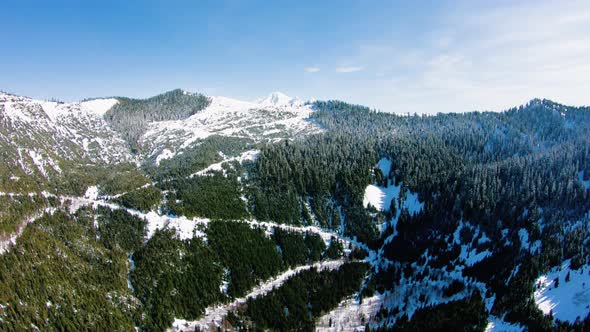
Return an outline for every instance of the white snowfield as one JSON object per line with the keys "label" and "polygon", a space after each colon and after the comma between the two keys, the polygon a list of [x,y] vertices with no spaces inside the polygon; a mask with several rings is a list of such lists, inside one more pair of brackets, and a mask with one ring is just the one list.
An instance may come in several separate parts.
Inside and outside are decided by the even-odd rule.
{"label": "white snowfield", "polygon": [[219,96],[210,97],[211,101],[209,106],[186,119],[180,120],[151,122],[146,133],[141,138],[142,145],[146,147],[150,156],[158,158],[166,149],[171,152],[165,152],[166,157],[180,153],[186,148],[203,139],[213,135],[251,139],[256,142],[271,142],[283,139],[291,139],[314,133],[321,132],[320,128],[309,119],[313,111],[312,106],[280,93],[273,93],[268,97],[257,102],[250,102]]}
{"label": "white snowfield", "polygon": [[[554,318],[564,321],[573,322],[578,318],[582,320],[590,313],[590,265],[583,265],[579,270],[572,270],[570,267],[570,260],[566,260],[560,267],[555,268],[548,273],[539,277],[535,282],[534,300],[541,311],[547,315],[552,313]],[[559,279],[559,283],[556,288],[555,279]],[[566,281],[566,276],[569,274],[570,281]]]}
{"label": "white snowfield", "polygon": [[253,289],[249,294],[244,297],[236,299],[232,302],[227,304],[217,305],[207,308],[203,317],[196,321],[188,321],[181,319],[175,319],[173,326],[169,331],[216,331],[221,325],[223,319],[227,316],[228,312],[238,309],[240,305],[244,304],[248,299],[263,296],[274,289],[279,287],[292,277],[303,271],[314,268],[319,271],[332,270],[338,269],[344,262],[343,258],[338,260],[324,261],[313,264],[301,266],[286,271],[281,274],[262,283]]}
{"label": "white snowfield", "polygon": [[93,113],[98,116],[101,117],[110,109],[118,103],[118,100],[113,98],[106,98],[104,99],[96,99],[85,101],[80,103],[82,109],[87,111]]}

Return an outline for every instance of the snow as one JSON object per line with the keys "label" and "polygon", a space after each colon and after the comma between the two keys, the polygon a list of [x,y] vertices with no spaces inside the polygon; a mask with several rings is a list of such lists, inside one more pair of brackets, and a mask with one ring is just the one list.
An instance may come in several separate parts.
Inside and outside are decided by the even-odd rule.
{"label": "snow", "polygon": [[491,242],[490,238],[488,237],[487,236],[485,232],[483,232],[481,236],[478,240],[478,244],[482,244],[486,243]]}
{"label": "snow", "polygon": [[[7,117],[11,119],[11,120],[13,124],[16,119],[19,119],[25,122],[34,122],[33,118],[23,111],[22,106],[18,104],[10,102],[5,102],[4,105],[4,113],[5,113]],[[0,99],[1,103],[2,99]]]}
{"label": "snow", "polygon": [[174,229],[179,239],[192,239],[194,236],[204,238],[206,236],[204,232],[198,230],[198,225],[207,225],[210,219],[202,218],[197,218],[189,219],[183,216],[177,217],[160,215],[152,211],[145,215],[145,217],[148,222],[148,239],[158,230],[165,229]]}
{"label": "snow", "polygon": [[258,156],[261,150],[249,150],[242,153],[237,157],[233,157],[229,158],[224,155],[220,153],[220,154],[224,159],[223,161],[216,163],[210,165],[204,169],[190,175],[191,178],[195,176],[205,176],[217,171],[222,171],[223,169],[222,165],[233,161],[237,161],[242,164],[245,161],[254,161]]}
{"label": "snow", "polygon": [[388,158],[383,158],[378,161],[377,166],[381,171],[384,176],[388,176],[391,170],[392,163],[391,162]]}
{"label": "snow", "polygon": [[95,115],[101,117],[110,109],[118,103],[118,100],[114,98],[108,98],[104,99],[95,99],[87,101],[81,102],[80,105],[82,109]]}
{"label": "snow", "polygon": [[271,106],[289,106],[302,103],[296,98],[293,98],[281,92],[274,92],[265,98],[260,99],[256,102],[264,107]]}
{"label": "snow", "polygon": [[172,151],[168,149],[164,149],[156,158],[156,165],[158,165],[159,166],[161,161],[163,160],[170,159],[175,155]]}
{"label": "snow", "polygon": [[510,323],[506,322],[500,318],[495,316],[489,316],[488,320],[488,324],[484,332],[518,332],[525,331],[524,327],[518,324]]}
{"label": "snow", "polygon": [[99,191],[97,186],[92,186],[88,187],[84,195],[85,198],[93,200],[99,199],[98,198]]}
{"label": "snow", "polygon": [[418,194],[408,190],[406,193],[406,197],[402,205],[402,207],[407,209],[410,215],[414,215],[422,211],[424,207],[424,203],[420,202],[418,198]]}
{"label": "snow", "polygon": [[48,172],[48,167],[50,167],[57,172],[61,174],[61,170],[55,161],[50,158],[44,158],[41,154],[36,151],[32,150],[28,150],[28,153],[32,160],[34,164],[42,175],[47,178]]}
{"label": "snow", "polygon": [[179,318],[175,318],[172,329],[174,331],[184,331],[207,330],[221,325],[223,318],[231,311],[235,310],[240,306],[244,304],[248,299],[263,296],[274,289],[279,287],[292,277],[305,270],[315,268],[319,271],[330,270],[334,270],[340,267],[345,261],[344,260],[336,260],[319,262],[314,264],[299,266],[293,269],[290,269],[277,276],[266,281],[256,287],[245,297],[236,299],[232,303],[216,305],[206,308],[204,316],[200,320],[194,321],[187,321]]}
{"label": "snow", "polygon": [[521,250],[528,250],[533,254],[538,253],[536,252],[540,251],[541,246],[541,242],[542,241],[538,240],[535,241],[531,244],[529,240],[529,235],[528,231],[524,228],[521,228],[518,233],[521,244]]}
{"label": "snow", "polygon": [[[70,212],[74,212],[83,206],[91,206],[94,208],[101,206],[107,207],[113,209],[122,209],[137,217],[146,219],[148,231],[147,238],[150,238],[157,230],[168,229],[174,229],[179,239],[189,239],[194,236],[204,238],[207,236],[201,229],[206,227],[211,220],[207,218],[194,218],[190,219],[184,216],[178,216],[162,215],[153,211],[146,213],[131,209],[99,199],[93,199],[82,197],[60,196],[59,198],[62,203],[68,201],[70,202]],[[274,228],[280,228],[284,230],[303,233],[308,232],[318,234],[328,245],[333,237],[343,242],[345,248],[350,244],[361,247],[369,252],[373,252],[362,244],[355,241],[350,240],[330,231],[326,231],[316,226],[298,226],[259,221],[253,219],[239,220],[248,224],[252,227],[259,227],[266,230],[267,234],[272,234]]]}
{"label": "snow", "polygon": [[525,250],[529,248],[530,247],[529,240],[529,235],[527,230],[523,228],[521,228],[518,232],[519,237],[521,244],[521,250]]}
{"label": "snow", "polygon": [[56,121],[58,117],[62,115],[67,113],[67,108],[63,107],[59,107],[61,106],[56,102],[42,101],[37,102],[40,104],[43,110],[48,117],[54,122]]}
{"label": "snow", "polygon": [[189,239],[195,237],[205,238],[205,233],[199,230],[200,227],[205,227],[209,223],[209,219],[203,218],[196,218],[190,219],[183,216],[180,217],[161,215],[153,211],[145,213],[135,210],[122,207],[116,204],[94,199],[82,197],[60,196],[60,202],[70,201],[70,212],[76,212],[80,207],[89,205],[95,208],[102,206],[114,209],[122,209],[135,216],[147,220],[148,238],[152,237],[157,230],[170,229],[175,229],[178,239]]}
{"label": "snow", "polygon": [[[384,187],[373,184],[368,185],[365,189],[363,200],[363,206],[368,207],[370,205],[381,211],[386,211],[390,209],[392,200],[396,200],[398,210],[395,219],[397,220],[402,209],[406,209],[410,215],[414,215],[422,211],[424,207],[424,203],[420,202],[417,194],[408,189],[406,189],[404,202],[399,202],[401,190],[404,183],[400,183],[396,186],[393,181],[389,180],[388,185]],[[386,177],[390,173],[391,167],[391,161],[386,158],[381,158],[376,165]]]}
{"label": "snow", "polygon": [[308,119],[314,111],[311,105],[300,103],[281,104],[284,97],[278,97],[277,102],[280,104],[248,102],[220,96],[213,96],[209,106],[186,119],[166,121],[157,121],[149,123],[146,133],[141,137],[140,141],[146,148],[150,156],[160,152],[164,146],[178,153],[187,148],[212,135],[250,139],[259,142],[293,138],[321,131],[320,127]]}
{"label": "snow", "polygon": [[[555,268],[548,273],[539,277],[535,282],[536,290],[534,293],[534,299],[537,306],[546,315],[552,312],[554,318],[564,321],[574,322],[577,318],[584,319],[590,311],[590,265],[585,265],[577,270],[570,270],[570,260],[566,260],[560,267]],[[566,283],[565,279],[568,272],[570,273],[570,281]],[[559,284],[556,289],[554,280],[559,277]]]}
{"label": "snow", "polygon": [[487,257],[491,256],[492,253],[488,250],[487,249],[483,251],[478,253],[476,249],[472,249],[466,256],[461,255],[460,257],[465,261],[465,265],[468,266],[472,266],[481,261]]}
{"label": "snow", "polygon": [[363,206],[368,207],[369,204],[375,208],[380,211],[384,211],[389,210],[392,199],[398,199],[401,187],[392,185],[385,187],[378,186],[371,184],[365,190],[363,201]]}
{"label": "snow", "polygon": [[362,299],[362,303],[360,303],[358,299],[354,298],[346,299],[341,302],[338,307],[327,313],[318,319],[316,323],[316,331],[329,332],[364,331],[366,323],[373,320],[380,309],[382,304],[382,300],[380,296],[376,295],[371,297]]}
{"label": "snow", "polygon": [[[43,173],[47,173],[49,167],[53,168],[56,172],[60,172],[57,162],[51,158],[58,155],[61,160],[84,160],[88,158],[91,163],[100,162],[107,163],[136,160],[131,154],[122,138],[109,127],[105,120],[85,108],[86,102],[80,103],[69,103],[39,100],[5,94],[0,94],[0,111],[9,121],[8,125],[12,130],[10,140],[18,143],[17,156],[5,162],[17,165],[27,174],[33,174],[36,167]],[[92,101],[87,104],[91,110],[97,111],[100,101]],[[27,159],[27,151],[34,151],[37,155]]]}

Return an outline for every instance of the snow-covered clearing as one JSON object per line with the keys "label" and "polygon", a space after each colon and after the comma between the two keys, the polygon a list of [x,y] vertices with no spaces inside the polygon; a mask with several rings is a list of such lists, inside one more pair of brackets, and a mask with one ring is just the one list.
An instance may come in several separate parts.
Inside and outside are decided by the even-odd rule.
{"label": "snow-covered clearing", "polygon": [[[590,265],[585,265],[577,270],[571,270],[570,265],[570,260],[566,260],[560,267],[555,268],[548,273],[539,277],[535,282],[536,290],[534,293],[534,300],[541,311],[546,314],[552,313],[554,318],[565,321],[574,322],[578,317],[583,320],[587,316],[590,311]],[[566,276],[569,274],[570,281],[566,281]],[[557,287],[555,282],[559,278],[559,283]]]}
{"label": "snow-covered clearing", "polygon": [[[385,211],[389,210],[393,200],[395,202],[398,212],[402,209],[406,209],[410,215],[414,215],[422,211],[424,207],[424,203],[419,201],[417,192],[415,193],[408,189],[406,190],[404,199],[400,201],[400,195],[403,183],[399,183],[397,187],[391,179],[385,187],[372,184],[366,187],[363,199],[363,206],[367,207],[370,205],[381,211]],[[389,173],[391,168],[391,161],[383,157],[376,165],[386,177]]]}
{"label": "snow-covered clearing", "polygon": [[230,311],[238,309],[239,306],[245,303],[248,299],[263,296],[284,283],[292,277],[304,270],[315,268],[319,271],[330,270],[334,270],[338,268],[344,263],[344,259],[320,262],[314,264],[301,266],[286,271],[281,274],[262,283],[253,289],[249,294],[244,297],[236,299],[232,302],[227,304],[217,305],[210,307],[205,310],[205,314],[200,320],[194,321],[188,321],[181,319],[175,319],[173,326],[172,331],[187,331],[216,330],[221,324],[223,319]]}
{"label": "snow-covered clearing", "polygon": [[526,330],[522,325],[516,324],[506,322],[500,318],[495,316],[489,316],[488,320],[488,324],[486,327],[485,332],[520,332]]}
{"label": "snow-covered clearing", "polygon": [[382,304],[382,299],[377,295],[371,297],[362,299],[362,303],[355,298],[350,298],[343,301],[334,309],[317,320],[316,325],[316,331],[327,332],[348,332],[365,331],[365,325],[370,321],[372,321],[380,309]]}
{"label": "snow-covered clearing", "polygon": [[161,161],[163,160],[170,159],[175,156],[174,152],[166,148],[162,150],[162,151],[156,158],[155,164],[159,166]]}

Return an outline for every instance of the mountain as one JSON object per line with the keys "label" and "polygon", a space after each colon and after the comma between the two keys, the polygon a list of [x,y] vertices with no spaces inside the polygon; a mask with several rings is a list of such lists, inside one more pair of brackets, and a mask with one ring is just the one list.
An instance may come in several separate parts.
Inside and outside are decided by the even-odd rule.
{"label": "mountain", "polygon": [[285,139],[294,139],[303,137],[310,134],[320,132],[320,128],[308,119],[312,111],[312,105],[303,103],[279,93],[274,93],[257,103],[242,101],[224,97],[209,97],[210,102],[208,106],[189,117],[183,119],[153,122],[149,124],[146,133],[140,138],[140,144],[145,151],[147,158],[169,158],[196,143],[209,137],[216,136],[239,138],[253,143],[270,142],[276,142]]}
{"label": "mountain", "polygon": [[[67,103],[55,101],[43,101],[0,92],[0,150],[3,154],[3,165],[0,172],[1,179],[0,188],[5,189],[12,182],[33,178],[37,182],[43,182],[53,176],[60,175],[67,164],[110,164],[128,162],[134,162],[136,158],[131,155],[123,139],[114,131],[102,117],[105,112],[119,102],[115,99],[96,99],[73,103]],[[22,189],[35,189],[35,185],[31,183],[13,186]]]}
{"label": "mountain", "polygon": [[296,98],[292,98],[288,96],[281,92],[276,91],[272,93],[265,98],[257,100],[262,107],[267,106],[277,107],[284,106],[291,106],[301,104],[301,101]]}
{"label": "mountain", "polygon": [[365,330],[581,331],[590,329],[590,223],[590,108],[568,106],[541,99],[501,112],[478,112],[424,116],[398,116],[339,101],[301,101],[278,92],[252,102],[176,89],[145,99],[118,97],[90,99],[71,103],[41,100],[0,93],[0,300],[0,330],[143,330],[147,331],[240,330],[303,330],[340,331]]}

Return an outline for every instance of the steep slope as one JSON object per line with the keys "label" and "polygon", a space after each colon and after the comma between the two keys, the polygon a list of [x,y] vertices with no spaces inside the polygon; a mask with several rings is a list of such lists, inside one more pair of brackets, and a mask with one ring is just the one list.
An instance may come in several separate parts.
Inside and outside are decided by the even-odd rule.
{"label": "steep slope", "polygon": [[41,182],[61,173],[68,164],[110,164],[133,161],[134,159],[128,151],[124,141],[114,132],[102,118],[103,113],[119,102],[115,99],[98,99],[72,103],[36,100],[0,92],[0,151],[3,157],[3,164],[0,168],[0,189],[12,182],[17,182],[30,176]]}

